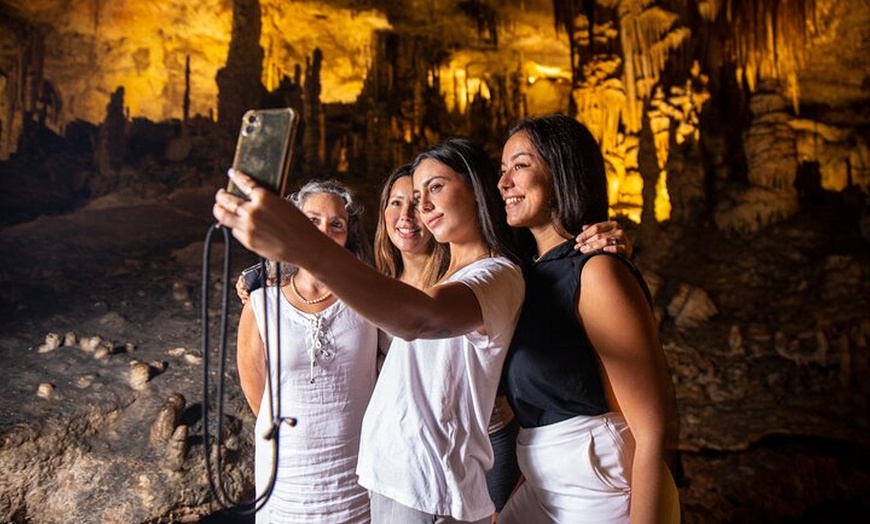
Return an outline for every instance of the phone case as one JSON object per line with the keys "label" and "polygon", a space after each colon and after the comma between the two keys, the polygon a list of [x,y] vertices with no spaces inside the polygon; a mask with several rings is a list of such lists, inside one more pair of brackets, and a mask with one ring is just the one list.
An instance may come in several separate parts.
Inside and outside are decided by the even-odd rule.
{"label": "phone case", "polygon": [[[284,197],[292,155],[292,150],[299,118],[297,113],[291,108],[250,110],[244,114],[232,166],[236,170],[254,178],[263,186],[268,188],[279,195]],[[230,181],[228,191],[235,195],[245,198],[244,194]]]}
{"label": "phone case", "polygon": [[262,287],[265,280],[263,272],[261,270],[261,265],[257,263],[243,270],[242,274],[244,278],[246,290],[250,293],[251,292]]}

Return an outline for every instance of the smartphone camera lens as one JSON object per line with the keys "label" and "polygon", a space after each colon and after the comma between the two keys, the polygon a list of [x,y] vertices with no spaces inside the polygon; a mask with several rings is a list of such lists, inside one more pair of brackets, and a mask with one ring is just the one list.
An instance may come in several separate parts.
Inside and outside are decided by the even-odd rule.
{"label": "smartphone camera lens", "polygon": [[249,135],[253,133],[255,130],[255,126],[251,125],[247,125],[245,129],[245,133]]}
{"label": "smartphone camera lens", "polygon": [[250,115],[248,118],[248,122],[251,124],[253,124],[257,122],[258,118],[258,116],[256,115]]}

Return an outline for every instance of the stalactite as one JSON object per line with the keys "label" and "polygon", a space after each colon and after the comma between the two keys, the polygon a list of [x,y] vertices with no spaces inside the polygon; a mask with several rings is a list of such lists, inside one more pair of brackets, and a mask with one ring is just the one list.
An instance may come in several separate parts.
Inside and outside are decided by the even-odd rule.
{"label": "stalactite", "polygon": [[[583,3],[582,12],[578,2],[567,0],[553,0],[557,22],[569,30],[573,51],[577,50],[577,60],[573,62],[575,83],[572,95],[579,119],[587,125],[598,140],[615,173],[623,173],[620,179],[627,179],[637,168],[628,158],[628,143],[637,144],[643,122],[656,115],[646,115],[655,88],[662,89],[662,75],[674,51],[678,50],[691,38],[691,30],[679,23],[680,15],[658,6],[653,0],[611,0]],[[631,203],[616,189],[619,201],[614,204],[623,206],[621,212],[632,214],[631,208],[642,205],[646,219],[653,219],[658,182],[668,155],[668,142],[671,130],[671,115],[660,109],[655,124],[657,133],[646,133],[643,149],[656,152],[645,157],[643,198]],[[661,105],[668,106],[661,94]]]}
{"label": "stalactite", "polygon": [[304,125],[303,148],[304,152],[303,169],[304,173],[309,176],[314,176],[321,171],[325,163],[325,145],[322,106],[320,98],[322,87],[320,76],[323,58],[323,52],[317,47],[311,58],[306,58],[305,77],[303,88],[303,119]]}
{"label": "stalactite", "polygon": [[623,75],[627,97],[627,104],[624,116],[624,123],[628,132],[640,131],[642,111],[645,101],[649,99],[653,87],[658,84],[670,53],[679,47],[691,37],[691,31],[685,27],[674,27],[677,22],[677,15],[655,6],[647,7],[650,2],[622,2],[619,9],[620,27],[620,36],[624,59],[624,68]]}
{"label": "stalactite", "polygon": [[605,154],[615,150],[618,146],[620,123],[631,110],[629,101],[634,93],[634,85],[628,86],[618,75],[624,63],[632,59],[632,48],[625,55],[618,26],[619,22],[613,6],[606,6],[589,1],[577,2],[565,2],[560,6],[554,5],[556,12],[571,8],[575,9],[573,20],[562,20],[566,28],[573,28],[574,33],[569,33],[572,52],[572,76],[574,83],[572,98],[578,117],[590,130],[599,142]]}
{"label": "stalactite", "polygon": [[563,30],[569,35],[574,34],[574,20],[580,11],[580,0],[553,0],[555,29],[558,31]]}
{"label": "stalactite", "polygon": [[101,2],[100,0],[94,0],[93,25],[93,30],[96,35],[99,29]]}
{"label": "stalactite", "polygon": [[805,50],[814,27],[816,8],[815,0],[725,0],[725,18],[729,32],[729,50],[737,65],[737,77],[739,82],[744,82],[753,91],[758,80],[762,78],[776,79],[783,82],[796,112],[798,111],[800,93],[797,78],[798,73],[805,65],[806,58]]}
{"label": "stalactite", "polygon": [[458,9],[475,22],[479,40],[498,48],[498,36],[497,32],[498,20],[497,12],[495,8],[487,2],[479,0],[463,0],[456,5]]}
{"label": "stalactite", "polygon": [[185,60],[185,85],[183,99],[183,125],[186,127],[189,120],[190,104],[190,55],[188,53]]}

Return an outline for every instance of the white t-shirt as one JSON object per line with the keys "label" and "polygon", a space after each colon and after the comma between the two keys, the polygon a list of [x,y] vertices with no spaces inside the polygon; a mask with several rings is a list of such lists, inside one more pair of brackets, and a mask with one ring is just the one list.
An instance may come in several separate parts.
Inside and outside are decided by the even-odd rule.
{"label": "white t-shirt", "polygon": [[471,521],[482,519],[495,511],[486,486],[485,473],[494,463],[488,432],[488,426],[504,361],[524,297],[524,284],[521,269],[504,257],[483,259],[459,270],[446,281],[460,281],[473,291],[479,303],[487,336],[474,332],[450,338],[407,341],[394,338],[364,418],[358,470],[361,485],[401,504],[430,514],[451,516],[456,519]]}

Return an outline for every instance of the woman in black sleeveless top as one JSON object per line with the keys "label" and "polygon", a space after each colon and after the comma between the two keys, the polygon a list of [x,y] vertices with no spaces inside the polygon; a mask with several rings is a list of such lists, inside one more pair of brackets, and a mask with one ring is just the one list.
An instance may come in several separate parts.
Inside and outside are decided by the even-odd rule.
{"label": "woman in black sleeveless top", "polygon": [[518,460],[525,480],[502,512],[498,524],[572,523],[679,522],[679,504],[676,489],[664,461],[677,422],[673,389],[646,287],[636,268],[622,256],[601,251],[583,254],[575,250],[573,238],[585,223],[605,221],[608,211],[606,179],[602,154],[590,132],[573,118],[557,115],[521,121],[512,131],[503,151],[500,185],[510,226],[528,229],[534,238],[536,253],[526,275],[526,299],[504,368],[503,383],[521,427],[517,446]]}

